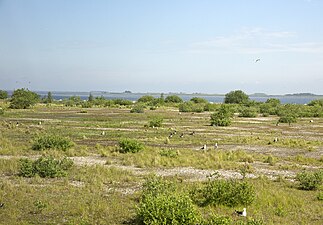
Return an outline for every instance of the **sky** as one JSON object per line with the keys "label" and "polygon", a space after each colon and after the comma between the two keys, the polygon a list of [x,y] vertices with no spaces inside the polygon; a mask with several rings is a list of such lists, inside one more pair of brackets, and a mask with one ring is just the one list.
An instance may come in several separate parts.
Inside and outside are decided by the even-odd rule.
{"label": "sky", "polygon": [[248,94],[257,93],[278,94],[305,93],[323,94],[323,0],[129,0],[0,0],[0,90],[13,90],[19,88],[25,88],[36,91],[97,91],[120,92],[126,91],[139,92],[158,92],[213,93],[224,94],[234,90],[242,90]]}

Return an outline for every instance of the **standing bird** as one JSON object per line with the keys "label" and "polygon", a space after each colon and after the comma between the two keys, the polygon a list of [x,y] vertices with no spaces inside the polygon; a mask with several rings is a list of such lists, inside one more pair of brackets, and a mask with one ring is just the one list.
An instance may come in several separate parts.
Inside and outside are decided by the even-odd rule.
{"label": "standing bird", "polygon": [[183,138],[184,137],[184,133],[183,132],[180,136],[180,138]]}
{"label": "standing bird", "polygon": [[207,148],[206,144],[204,144],[202,148],[201,146],[201,150],[206,150]]}
{"label": "standing bird", "polygon": [[215,147],[216,150],[218,147],[218,143],[216,142],[214,147]]}
{"label": "standing bird", "polygon": [[235,213],[240,216],[246,217],[247,216],[246,209],[247,208],[243,208],[243,211],[239,211],[235,210]]}

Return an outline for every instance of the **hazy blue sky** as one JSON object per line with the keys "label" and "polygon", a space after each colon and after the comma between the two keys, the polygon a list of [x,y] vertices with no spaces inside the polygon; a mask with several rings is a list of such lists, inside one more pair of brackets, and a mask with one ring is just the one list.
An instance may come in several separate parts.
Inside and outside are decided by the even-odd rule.
{"label": "hazy blue sky", "polygon": [[147,92],[227,93],[232,90],[240,89],[248,93],[263,92],[270,94],[277,94],[307,92],[323,94],[323,1],[319,0],[116,0],[86,0],[0,0],[0,89],[14,89],[24,87],[31,90],[72,91],[89,91],[93,90]]}

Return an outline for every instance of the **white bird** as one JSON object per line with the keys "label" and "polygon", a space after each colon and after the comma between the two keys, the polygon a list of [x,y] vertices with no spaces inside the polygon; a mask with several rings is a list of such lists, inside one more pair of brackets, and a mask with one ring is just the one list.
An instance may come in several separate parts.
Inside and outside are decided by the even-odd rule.
{"label": "white bird", "polygon": [[102,131],[101,135],[105,135],[105,131]]}
{"label": "white bird", "polygon": [[247,216],[246,209],[247,208],[243,208],[243,211],[239,211],[235,210],[236,213],[240,216],[246,217]]}
{"label": "white bird", "polygon": [[216,142],[214,147],[215,147],[216,150],[218,147],[218,143]]}
{"label": "white bird", "polygon": [[315,121],[311,120],[310,119],[310,123],[313,123]]}

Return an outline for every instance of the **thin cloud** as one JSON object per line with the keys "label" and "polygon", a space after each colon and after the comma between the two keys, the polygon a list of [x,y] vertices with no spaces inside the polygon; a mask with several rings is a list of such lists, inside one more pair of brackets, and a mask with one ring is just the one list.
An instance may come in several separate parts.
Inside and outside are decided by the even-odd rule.
{"label": "thin cloud", "polygon": [[323,43],[319,42],[295,42],[294,39],[298,37],[295,33],[287,31],[268,31],[264,29],[258,28],[245,28],[240,31],[234,35],[228,36],[222,36],[216,37],[210,40],[192,43],[189,51],[192,53],[210,53],[214,52],[241,53],[253,54],[275,52],[289,52],[312,53],[323,53]]}

